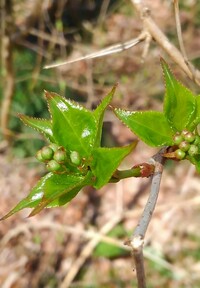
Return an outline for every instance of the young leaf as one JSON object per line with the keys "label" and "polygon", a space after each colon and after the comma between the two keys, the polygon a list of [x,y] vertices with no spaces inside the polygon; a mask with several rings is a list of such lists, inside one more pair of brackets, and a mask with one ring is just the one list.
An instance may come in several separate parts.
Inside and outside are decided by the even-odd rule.
{"label": "young leaf", "polygon": [[191,124],[191,130],[192,132],[195,128],[200,122],[200,95],[199,95],[195,97],[196,102],[196,106],[195,117],[192,123]]}
{"label": "young leaf", "polygon": [[46,92],[46,97],[48,102],[49,108],[52,118],[52,128],[54,136],[57,142],[68,150],[76,151],[80,153],[81,156],[86,156],[90,155],[91,150],[94,144],[96,127],[95,124],[95,120],[93,114],[77,103],[71,101],[63,98],[56,93],[52,93]]}
{"label": "young leaf", "polygon": [[69,201],[74,197],[75,197],[79,190],[74,189],[79,188],[88,184],[91,182],[91,174],[85,176],[65,174],[57,174],[49,173],[42,178],[40,180],[36,185],[31,191],[29,195],[18,203],[8,214],[1,218],[1,221],[9,217],[19,211],[25,208],[35,208],[30,215],[32,216],[40,212],[44,208],[52,202],[57,200],[55,199],[64,200],[61,197],[65,196],[65,203]]}
{"label": "young leaf", "polygon": [[137,141],[125,147],[105,148],[101,147],[94,149],[92,154],[93,156],[93,160],[91,165],[91,169],[96,178],[96,182],[92,185],[97,189],[98,189],[105,185],[110,179],[115,171],[118,167],[122,160],[136,147],[137,143]]}
{"label": "young leaf", "polygon": [[[31,217],[37,214],[45,208],[48,207],[55,206],[56,201],[59,204],[63,205],[72,200],[83,187],[87,185],[92,185],[92,172],[87,172],[89,173],[85,176],[73,175],[67,174],[69,175],[61,174],[55,176],[63,176],[65,175],[65,177],[60,177],[56,179],[50,179],[54,181],[48,181],[48,183],[45,183],[44,188],[43,187],[44,194],[41,200],[38,205],[34,208],[29,217]],[[59,183],[60,188],[56,190],[56,183]],[[61,187],[62,181],[65,185],[65,187]]]}
{"label": "young leaf", "polygon": [[103,122],[103,118],[105,110],[110,103],[112,99],[116,89],[116,84],[112,89],[110,93],[104,98],[103,99],[99,106],[94,110],[93,114],[96,120],[96,124],[97,130],[96,137],[94,145],[94,147],[99,147],[101,143],[102,128]]}
{"label": "young leaf", "polygon": [[128,127],[143,141],[147,144],[154,147],[168,145],[172,145],[172,137],[174,133],[168,122],[164,116],[163,113],[156,111],[133,112],[120,109],[115,109],[114,111],[118,118]]}
{"label": "young leaf", "polygon": [[24,124],[33,128],[44,135],[46,138],[50,140],[50,142],[55,142],[55,139],[53,135],[52,128],[52,124],[50,120],[42,119],[35,118],[20,114],[19,113],[19,117],[24,123]]}
{"label": "young leaf", "polygon": [[167,64],[164,60],[161,60],[162,69],[163,69],[165,83],[166,89],[164,104],[164,113],[170,124],[176,130],[181,131],[184,129],[190,130],[193,119],[194,121],[196,105],[195,97],[192,92],[180,83],[176,79],[171,72]]}

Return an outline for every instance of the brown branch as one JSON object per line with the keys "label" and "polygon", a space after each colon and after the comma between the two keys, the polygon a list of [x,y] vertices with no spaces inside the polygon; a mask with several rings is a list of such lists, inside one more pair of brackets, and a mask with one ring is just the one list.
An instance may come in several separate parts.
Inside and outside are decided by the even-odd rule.
{"label": "brown branch", "polygon": [[14,92],[14,80],[13,57],[13,51],[10,36],[12,32],[13,28],[13,24],[12,5],[12,1],[10,0],[9,1],[3,0],[1,3],[1,32],[2,36],[1,49],[1,60],[3,75],[3,98],[1,108],[1,118],[0,120],[2,133],[5,139],[9,142],[11,134],[8,127],[9,121],[10,108],[12,99]]}
{"label": "brown branch", "polygon": [[[196,69],[191,65],[192,69],[188,67],[183,55],[181,53],[169,40],[165,35],[160,29],[152,18],[150,14],[150,10],[149,9],[144,3],[146,1],[136,0],[131,0],[131,1],[138,13],[139,13],[142,20],[143,21],[144,29],[148,31],[152,37],[157,43],[171,58],[176,64],[178,64],[181,69],[186,73],[189,78],[193,80],[196,84],[200,86],[200,71]],[[190,72],[194,70],[194,73]]]}

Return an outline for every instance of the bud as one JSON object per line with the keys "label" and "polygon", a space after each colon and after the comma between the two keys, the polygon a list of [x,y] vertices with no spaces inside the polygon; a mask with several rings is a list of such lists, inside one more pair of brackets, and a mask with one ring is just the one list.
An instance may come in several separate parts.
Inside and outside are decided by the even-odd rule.
{"label": "bud", "polygon": [[185,129],[186,130],[182,130],[181,135],[184,137],[189,131]]}
{"label": "bud", "polygon": [[195,134],[191,132],[189,132],[185,134],[184,137],[185,141],[190,142],[188,143],[192,143],[195,139]]}
{"label": "bud", "polygon": [[53,157],[54,159],[55,160],[59,163],[63,163],[67,160],[67,156],[65,151],[64,149],[60,149],[56,151],[55,152]]}
{"label": "bud", "polygon": [[54,160],[52,160],[48,162],[46,166],[47,170],[50,172],[56,172],[60,171],[62,166],[56,161]]}
{"label": "bud", "polygon": [[53,143],[52,143],[47,147],[51,148],[55,153],[56,149],[57,151],[59,147],[57,144]]}
{"label": "bud", "polygon": [[187,141],[183,141],[179,144],[179,148],[183,151],[185,152],[189,150],[190,146],[190,145]]}
{"label": "bud", "polygon": [[186,153],[180,149],[177,149],[175,152],[175,157],[179,160],[181,160],[185,158]]}
{"label": "bud", "polygon": [[37,151],[37,152],[35,156],[38,161],[43,162],[44,160],[42,156],[41,150]]}
{"label": "bud", "polygon": [[188,154],[191,156],[195,156],[195,155],[199,154],[198,147],[195,145],[190,145],[190,147],[188,151]]}
{"label": "bud", "polygon": [[72,163],[78,166],[79,165],[81,161],[79,153],[76,151],[72,151],[70,154],[70,159]]}
{"label": "bud", "polygon": [[41,150],[41,155],[44,161],[45,160],[51,160],[53,156],[54,152],[53,151],[50,147],[46,146],[44,146]]}
{"label": "bud", "polygon": [[183,137],[180,133],[176,133],[173,138],[174,143],[175,145],[179,145],[183,139]]}

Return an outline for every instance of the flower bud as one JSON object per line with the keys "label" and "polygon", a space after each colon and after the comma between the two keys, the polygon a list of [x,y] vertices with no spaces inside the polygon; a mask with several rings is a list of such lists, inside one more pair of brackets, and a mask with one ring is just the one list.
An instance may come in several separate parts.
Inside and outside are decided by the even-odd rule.
{"label": "flower bud", "polygon": [[59,163],[63,163],[67,160],[67,156],[65,151],[63,150],[65,149],[60,149],[56,151],[55,152],[53,157],[54,159],[55,160]]}
{"label": "flower bud", "polygon": [[179,148],[183,151],[185,152],[189,150],[190,146],[190,145],[187,141],[183,141],[179,144]]}
{"label": "flower bud", "polygon": [[51,160],[53,156],[54,152],[53,151],[50,147],[46,146],[44,146],[41,150],[41,155],[44,161],[45,160]]}
{"label": "flower bud", "polygon": [[190,145],[190,147],[188,151],[188,154],[191,156],[195,156],[195,155],[199,154],[198,147],[195,145]]}
{"label": "flower bud", "polygon": [[79,153],[76,151],[72,151],[70,154],[70,159],[72,163],[78,166],[79,165],[81,161]]}
{"label": "flower bud", "polygon": [[175,157],[179,160],[181,160],[185,158],[186,153],[180,149],[177,149],[175,152]]}
{"label": "flower bud", "polygon": [[43,162],[44,162],[44,160],[42,156],[41,150],[37,151],[37,152],[35,156],[38,161]]}
{"label": "flower bud", "polygon": [[184,138],[184,134],[185,136],[189,131],[185,129],[183,130],[182,130],[181,134]]}
{"label": "flower bud", "polygon": [[50,172],[55,172],[60,171],[62,166],[56,161],[54,160],[52,160],[48,162],[46,166],[47,170]]}
{"label": "flower bud", "polygon": [[176,133],[173,138],[174,143],[175,145],[179,145],[181,142],[182,140],[183,142],[183,137],[180,133]]}
{"label": "flower bud", "polygon": [[195,139],[195,137],[194,133],[190,132],[189,132],[185,134],[184,137],[185,141],[190,142],[188,143],[192,143]]}
{"label": "flower bud", "polygon": [[51,143],[48,147],[52,149],[54,152],[58,150],[59,146],[57,144],[53,143]]}

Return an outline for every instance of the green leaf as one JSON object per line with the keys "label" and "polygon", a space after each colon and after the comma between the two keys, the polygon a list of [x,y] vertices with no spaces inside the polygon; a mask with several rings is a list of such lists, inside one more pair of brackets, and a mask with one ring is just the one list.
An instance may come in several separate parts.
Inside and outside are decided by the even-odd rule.
{"label": "green leaf", "polygon": [[164,60],[161,60],[164,75],[166,90],[164,104],[164,113],[170,124],[175,130],[181,131],[184,129],[190,130],[192,122],[195,116],[196,102],[195,97],[192,92],[180,83],[176,79],[171,72],[167,64]]}
{"label": "green leaf", "polygon": [[112,99],[116,89],[116,84],[112,89],[110,93],[104,98],[103,99],[99,106],[94,110],[93,114],[96,120],[96,126],[97,130],[96,137],[94,145],[94,147],[99,147],[101,142],[101,138],[102,132],[103,121],[104,113],[107,107],[110,103]]}
{"label": "green leaf", "polygon": [[97,189],[98,189],[105,185],[110,179],[115,171],[118,167],[122,160],[136,147],[137,143],[138,142],[135,142],[125,147],[105,148],[101,147],[94,149],[92,153],[93,157],[92,163],[91,165],[91,169],[96,179],[95,183],[92,185]]}
{"label": "green leaf", "polygon": [[200,122],[200,95],[199,95],[195,97],[196,103],[195,119],[193,121],[191,125],[191,131],[193,131]]}
{"label": "green leaf", "polygon": [[119,119],[128,127],[143,141],[147,144],[154,147],[168,145],[172,145],[173,141],[172,142],[172,137],[174,133],[168,122],[164,116],[163,113],[156,111],[133,112],[120,109],[115,109],[114,111]]}
{"label": "green leaf", "polygon": [[19,113],[19,118],[28,126],[32,127],[33,128],[44,135],[46,138],[50,140],[50,142],[54,142],[55,141],[52,130],[52,124],[50,120],[42,119],[35,118],[20,114]]}
{"label": "green leaf", "polygon": [[96,127],[95,123],[95,119],[91,111],[86,110],[85,108],[79,105],[79,104],[63,98],[56,93],[52,93],[46,92],[46,97],[48,102],[49,108],[52,118],[52,126],[53,134],[56,140],[56,142],[63,146],[68,150],[74,151],[78,151],[80,153],[81,157],[90,155],[91,151],[94,144]]}
{"label": "green leaf", "polygon": [[92,183],[91,178],[91,173],[85,176],[66,174],[57,174],[49,173],[41,178],[39,182],[36,185],[31,191],[29,195],[18,203],[8,214],[1,218],[1,221],[9,217],[19,211],[27,207],[31,208],[35,208],[29,216],[32,216],[38,213],[42,210],[49,205],[50,207],[50,203],[54,201],[54,207],[56,200],[58,205],[60,200],[62,206],[64,201],[64,204],[68,202],[75,197],[78,192],[83,186],[88,185]]}

